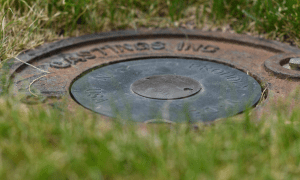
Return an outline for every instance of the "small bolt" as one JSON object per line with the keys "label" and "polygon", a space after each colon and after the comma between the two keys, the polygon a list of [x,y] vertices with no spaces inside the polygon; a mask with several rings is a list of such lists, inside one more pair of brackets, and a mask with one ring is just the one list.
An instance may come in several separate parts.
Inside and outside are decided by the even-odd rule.
{"label": "small bolt", "polygon": [[291,68],[291,69],[296,70],[300,70],[300,58],[291,58],[289,62],[289,64]]}

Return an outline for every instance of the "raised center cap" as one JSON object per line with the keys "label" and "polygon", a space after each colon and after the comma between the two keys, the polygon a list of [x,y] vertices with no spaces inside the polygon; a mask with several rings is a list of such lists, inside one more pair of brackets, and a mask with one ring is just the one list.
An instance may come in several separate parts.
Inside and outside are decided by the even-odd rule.
{"label": "raised center cap", "polygon": [[191,78],[183,76],[173,75],[168,75],[156,75],[140,79],[134,82],[131,86],[131,90],[135,93],[141,96],[154,99],[161,99],[165,100],[170,99],[178,99],[188,97],[195,94],[201,90],[201,86],[199,82]]}

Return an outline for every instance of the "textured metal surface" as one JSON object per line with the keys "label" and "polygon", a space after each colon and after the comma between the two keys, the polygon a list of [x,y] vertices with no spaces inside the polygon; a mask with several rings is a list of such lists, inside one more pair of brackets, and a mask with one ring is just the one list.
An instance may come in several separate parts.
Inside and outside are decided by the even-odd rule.
{"label": "textured metal surface", "polygon": [[276,76],[282,79],[289,79],[299,81],[300,79],[300,71],[292,69],[289,64],[289,60],[292,58],[296,58],[300,56],[300,54],[288,53],[284,54],[281,54],[273,56],[266,60],[264,64],[265,68],[268,72],[270,72]]}
{"label": "textured metal surface", "polygon": [[[231,116],[243,111],[246,107],[250,107],[257,103],[261,96],[261,88],[257,81],[250,76],[236,69],[224,65],[211,62],[189,59],[167,58],[156,58],[122,62],[95,69],[76,80],[71,87],[71,92],[76,101],[91,110],[107,116],[115,116],[114,111],[118,112],[124,119],[130,119],[141,122],[160,117],[164,119],[177,122],[192,121],[211,121],[218,118]],[[162,75],[175,75],[181,77],[186,77],[192,80],[192,86],[188,86],[190,82],[183,82],[182,89],[186,86],[199,89],[197,82],[201,84],[202,89],[198,94],[180,99],[170,100],[153,99],[141,96],[131,91],[131,85],[142,79],[149,77],[155,78],[160,77],[167,77]],[[185,105],[189,107],[187,111],[184,112]],[[172,82],[171,84],[176,84],[176,82]],[[149,95],[145,92],[145,96]],[[186,80],[182,78],[179,80]]]}
{"label": "textured metal surface", "polygon": [[[260,39],[242,35],[213,32],[203,32],[196,30],[173,29],[153,30],[140,30],[136,31],[120,31],[95,34],[71,38],[49,44],[45,44],[35,49],[22,53],[18,57],[21,61],[16,59],[9,62],[10,66],[9,68],[11,77],[14,83],[13,85],[15,94],[22,93],[29,95],[33,93],[37,95],[44,96],[43,100],[44,104],[51,104],[52,100],[48,98],[66,96],[69,100],[68,108],[71,110],[82,107],[75,103],[69,93],[70,85],[80,76],[91,69],[114,63],[135,60],[158,58],[177,58],[201,60],[223,64],[240,70],[255,78],[263,86],[263,96],[267,99],[263,101],[261,106],[255,108],[254,112],[264,112],[269,103],[268,99],[268,95],[272,95],[272,97],[285,97],[299,85],[300,72],[283,67],[289,64],[289,59],[300,57],[300,49],[278,42]],[[204,107],[196,107],[199,110]],[[29,67],[26,63],[32,64]]]}
{"label": "textured metal surface", "polygon": [[201,86],[199,82],[193,79],[188,77],[175,75],[171,74],[168,74],[164,75],[159,75],[151,76],[137,80],[131,86],[131,90],[135,93],[144,97],[148,97],[148,98],[168,100],[173,99],[178,99],[187,97],[195,94],[201,90]]}
{"label": "textured metal surface", "polygon": [[300,66],[300,58],[291,58],[289,62],[289,67],[290,65],[291,69],[295,70],[299,70]]}

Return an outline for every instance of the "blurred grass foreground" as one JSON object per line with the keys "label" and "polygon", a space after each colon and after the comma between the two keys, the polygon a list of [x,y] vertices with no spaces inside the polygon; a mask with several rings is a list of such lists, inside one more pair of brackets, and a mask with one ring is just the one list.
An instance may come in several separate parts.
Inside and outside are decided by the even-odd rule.
{"label": "blurred grass foreground", "polygon": [[[56,104],[53,109],[41,106],[31,106],[20,103],[9,90],[1,92],[0,101],[0,179],[149,179],[299,179],[300,173],[300,97],[299,90],[293,91],[288,99],[270,99],[274,102],[269,114],[257,119],[248,110],[242,115],[226,119],[210,125],[204,124],[193,126],[189,124],[173,125],[151,125],[123,124],[118,121],[110,122],[102,121],[98,116],[79,111],[75,113],[69,112],[64,104]],[[21,52],[38,46],[46,42],[51,42],[68,37],[113,30],[145,28],[182,28],[243,33],[280,41],[299,46],[300,26],[300,0],[294,0],[146,0],[8,0],[0,0],[0,54],[1,66]],[[5,89],[8,83],[3,79],[0,85]]]}

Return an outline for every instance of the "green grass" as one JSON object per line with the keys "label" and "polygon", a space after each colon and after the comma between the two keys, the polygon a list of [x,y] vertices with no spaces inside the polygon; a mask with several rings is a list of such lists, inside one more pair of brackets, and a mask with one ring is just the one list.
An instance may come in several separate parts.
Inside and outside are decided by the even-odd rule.
{"label": "green grass", "polygon": [[[94,115],[79,110],[74,113],[67,110],[65,104],[55,104],[54,108],[24,105],[8,90],[2,93],[0,100],[0,179],[191,179],[298,179],[300,172],[300,120],[299,91],[295,91],[288,99],[274,99],[269,113],[258,119],[251,111],[213,124],[198,124],[198,129],[189,124],[173,125],[152,125],[124,124],[118,121],[107,122]],[[72,36],[77,36],[90,33],[124,29],[180,27],[212,29],[230,27],[238,33],[248,33],[299,45],[300,30],[299,21],[300,4],[299,0],[192,0],[181,1],[177,0],[116,0],[0,0],[0,55],[1,65],[5,65],[6,60],[14,57],[21,52],[36,47],[41,44]],[[7,86],[6,79],[2,77],[1,84],[5,90]]]}
{"label": "green grass", "polygon": [[[108,123],[95,116],[79,111],[75,114],[66,110],[62,104],[63,110],[27,106],[19,103],[10,98],[0,100],[0,179],[7,179],[297,179],[300,174],[299,168],[300,158],[300,125],[299,121],[300,111],[300,106],[293,107],[294,111],[289,114],[290,104],[280,100],[271,108],[276,114],[264,117],[258,120],[253,118],[249,111],[239,117],[223,120],[211,125],[201,124],[196,128],[188,124],[166,125],[160,124],[154,125],[122,124],[117,121]],[[294,93],[292,98],[300,99],[299,94]]]}

